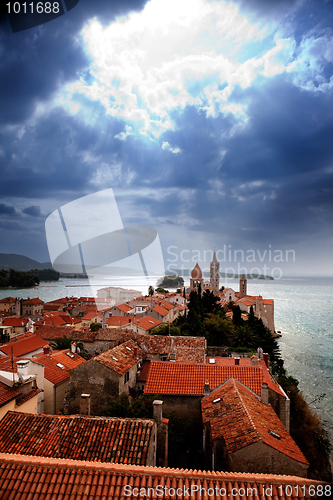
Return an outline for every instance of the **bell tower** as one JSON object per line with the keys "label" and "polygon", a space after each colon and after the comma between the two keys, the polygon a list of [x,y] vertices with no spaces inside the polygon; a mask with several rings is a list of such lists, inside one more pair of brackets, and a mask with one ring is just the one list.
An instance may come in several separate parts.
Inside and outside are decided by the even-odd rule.
{"label": "bell tower", "polygon": [[210,264],[210,286],[212,287],[214,295],[215,294],[217,294],[219,290],[219,263],[216,257],[216,253],[214,249],[213,259],[211,263]]}
{"label": "bell tower", "polygon": [[247,279],[243,273],[240,279],[239,294],[239,298],[242,298],[246,296],[247,294]]}

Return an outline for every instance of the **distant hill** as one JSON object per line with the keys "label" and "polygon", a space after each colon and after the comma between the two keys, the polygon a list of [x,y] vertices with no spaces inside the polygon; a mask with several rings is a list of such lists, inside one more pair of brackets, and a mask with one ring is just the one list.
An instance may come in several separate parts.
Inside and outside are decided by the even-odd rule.
{"label": "distant hill", "polygon": [[41,263],[22,255],[14,254],[6,254],[0,253],[0,269],[6,269],[4,270],[14,269],[18,271],[28,271],[32,269],[40,269],[38,270],[47,269],[53,269],[52,264],[49,262]]}

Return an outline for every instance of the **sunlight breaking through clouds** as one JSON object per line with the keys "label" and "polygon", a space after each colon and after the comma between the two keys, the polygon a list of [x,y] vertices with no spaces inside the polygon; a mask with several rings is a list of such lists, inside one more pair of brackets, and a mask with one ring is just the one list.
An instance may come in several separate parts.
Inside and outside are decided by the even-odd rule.
{"label": "sunlight breaking through clouds", "polygon": [[[284,38],[280,28],[272,22],[263,25],[250,23],[247,18],[239,13],[237,6],[223,1],[193,0],[150,0],[142,11],[118,19],[105,28],[96,20],[92,20],[82,31],[86,49],[93,61],[90,73],[95,80],[89,85],[83,78],[67,86],[67,96],[62,95],[62,103],[66,102],[71,110],[77,112],[79,106],[75,103],[75,95],[81,94],[103,105],[108,115],[128,121],[133,128],[115,136],[124,141],[129,134],[139,133],[157,138],[162,132],[174,128],[171,111],[182,110],[189,104],[205,111],[206,115],[215,117],[220,113],[233,113],[239,122],[246,122],[247,101],[238,102],[232,91],[238,86],[243,90],[253,85],[257,77],[271,78],[284,72],[292,74],[291,78],[294,84],[310,88],[312,84],[308,81],[315,77],[320,84],[326,84],[320,76],[320,57],[331,59],[331,41],[323,36],[321,46],[315,47],[310,38],[303,41],[296,57],[296,41],[292,38]],[[259,42],[263,50],[256,50]]]}

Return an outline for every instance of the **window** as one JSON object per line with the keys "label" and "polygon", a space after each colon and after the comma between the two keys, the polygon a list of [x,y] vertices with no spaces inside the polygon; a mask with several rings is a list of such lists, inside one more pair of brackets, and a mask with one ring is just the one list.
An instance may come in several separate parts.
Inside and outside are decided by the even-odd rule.
{"label": "window", "polygon": [[126,384],[129,380],[129,372],[126,372],[124,376],[124,384]]}

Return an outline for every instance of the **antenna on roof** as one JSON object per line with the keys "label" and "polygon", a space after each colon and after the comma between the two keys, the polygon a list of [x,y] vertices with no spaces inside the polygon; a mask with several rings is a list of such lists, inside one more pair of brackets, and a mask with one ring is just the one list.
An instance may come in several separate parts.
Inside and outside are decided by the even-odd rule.
{"label": "antenna on roof", "polygon": [[14,371],[13,353],[13,346],[11,346],[11,366]]}

